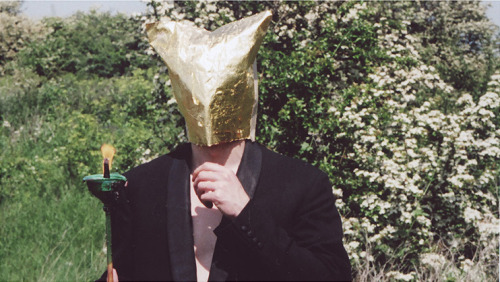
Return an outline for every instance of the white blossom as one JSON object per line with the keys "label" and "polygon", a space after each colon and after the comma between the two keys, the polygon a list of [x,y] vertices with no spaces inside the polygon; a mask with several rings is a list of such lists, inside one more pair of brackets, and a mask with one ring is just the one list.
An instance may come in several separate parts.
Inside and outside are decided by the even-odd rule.
{"label": "white blossom", "polygon": [[445,256],[444,258],[441,254],[433,253],[428,253],[421,255],[420,259],[422,263],[430,266],[436,269],[440,269],[445,261],[446,261]]}

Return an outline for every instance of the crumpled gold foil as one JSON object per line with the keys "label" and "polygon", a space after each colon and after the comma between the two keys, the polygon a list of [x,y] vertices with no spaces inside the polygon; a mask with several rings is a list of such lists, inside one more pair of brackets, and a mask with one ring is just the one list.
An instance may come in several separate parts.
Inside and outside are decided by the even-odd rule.
{"label": "crumpled gold foil", "polygon": [[254,139],[257,107],[257,90],[256,67],[252,68],[259,48],[268,28],[272,15],[270,11],[266,11],[225,25],[212,32],[196,27],[192,22],[186,21],[176,22],[164,17],[158,22],[147,25],[146,29],[150,43],[167,65],[174,95],[186,122],[189,141],[198,145],[207,146],[244,139]]}

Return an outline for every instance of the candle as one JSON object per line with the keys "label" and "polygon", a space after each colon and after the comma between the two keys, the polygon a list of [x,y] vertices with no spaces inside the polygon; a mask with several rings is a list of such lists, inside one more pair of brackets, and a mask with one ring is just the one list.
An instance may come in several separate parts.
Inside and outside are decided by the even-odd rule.
{"label": "candle", "polygon": [[103,144],[101,147],[101,151],[103,158],[103,177],[106,178],[110,178],[110,169],[111,171],[113,157],[116,151],[116,149],[112,146],[107,144]]}

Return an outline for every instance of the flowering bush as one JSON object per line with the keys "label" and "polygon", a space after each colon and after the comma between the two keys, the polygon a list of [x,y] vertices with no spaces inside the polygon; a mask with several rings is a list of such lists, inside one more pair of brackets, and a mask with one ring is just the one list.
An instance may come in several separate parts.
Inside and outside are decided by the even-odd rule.
{"label": "flowering bush", "polygon": [[358,280],[391,279],[397,280],[495,277],[498,273],[498,256],[498,239],[499,225],[497,188],[499,184],[500,136],[500,72],[493,73],[498,66],[498,57],[494,56],[494,30],[478,2],[280,2],[213,2],[209,1],[165,3],[153,0],[148,2],[152,10],[143,19],[144,24],[165,15],[177,20],[187,19],[202,27],[212,30],[226,23],[266,9],[273,10],[273,22],[259,54],[260,92],[258,140],[283,153],[308,160],[329,174],[343,219],[346,246]]}
{"label": "flowering bush", "polygon": [[32,41],[42,38],[45,34],[45,30],[43,26],[30,20],[26,17],[19,14],[20,6],[20,1],[2,1],[0,4],[0,26],[2,27],[0,30],[0,38],[2,39],[0,42],[0,75],[4,75],[7,70],[11,68],[6,64],[14,60],[18,52]]}
{"label": "flowering bush", "polygon": [[[341,111],[332,106],[331,113],[342,125],[342,131],[353,136],[353,151],[346,155],[360,165],[354,171],[355,175],[366,180],[366,186],[361,188],[363,192],[352,194],[349,200],[357,204],[361,217],[348,217],[345,221],[346,231],[347,239],[365,243],[365,245],[348,245],[355,264],[363,257],[367,243],[388,256],[395,256],[405,260],[417,259],[419,254],[438,250],[433,244],[439,241],[446,245],[459,239],[461,248],[455,251],[460,254],[473,253],[492,242],[498,242],[498,200],[496,196],[500,138],[498,124],[494,118],[498,116],[500,99],[497,89],[499,74],[492,76],[491,89],[474,102],[470,94],[464,92],[457,101],[457,112],[446,113],[439,108],[443,96],[452,94],[456,89],[442,81],[433,67],[421,64],[405,69],[395,63],[379,67],[377,72],[369,75],[370,80],[360,87],[360,96]],[[405,39],[401,42],[391,34],[381,42],[392,44],[405,53],[414,51]],[[490,259],[498,259],[498,252],[491,250]],[[390,55],[397,57],[405,55],[394,51]],[[460,264],[467,258],[463,255],[457,259]],[[426,97],[430,91],[434,96]]]}

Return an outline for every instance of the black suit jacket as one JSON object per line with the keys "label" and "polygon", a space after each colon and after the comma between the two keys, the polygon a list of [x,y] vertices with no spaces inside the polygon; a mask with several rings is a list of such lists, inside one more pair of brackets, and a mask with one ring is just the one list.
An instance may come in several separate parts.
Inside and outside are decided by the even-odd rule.
{"label": "black suit jacket", "polygon": [[[342,229],[340,217],[335,206],[330,184],[326,174],[306,163],[277,154],[256,143],[247,141],[237,176],[251,199],[245,208],[235,220],[223,218],[221,223],[214,231],[217,238],[209,280],[351,280],[351,271],[349,260],[342,243]],[[190,144],[184,144],[171,153],[139,166],[125,173],[129,183],[127,188],[122,192],[112,213],[112,243],[114,266],[117,270],[120,280],[165,280],[196,281],[196,270],[193,246],[193,234],[190,209],[190,185],[189,181],[191,150]]]}

